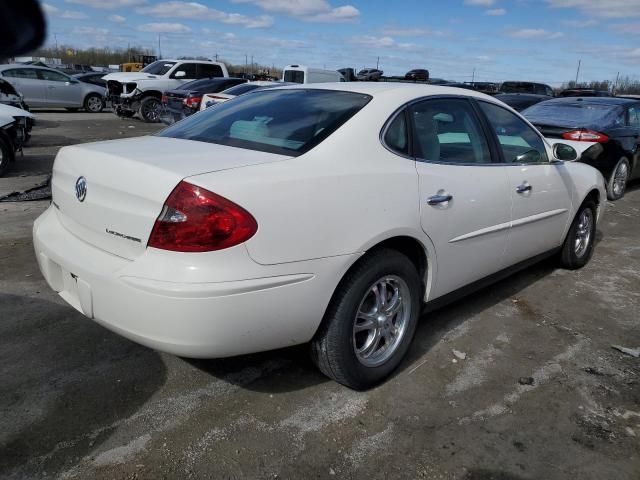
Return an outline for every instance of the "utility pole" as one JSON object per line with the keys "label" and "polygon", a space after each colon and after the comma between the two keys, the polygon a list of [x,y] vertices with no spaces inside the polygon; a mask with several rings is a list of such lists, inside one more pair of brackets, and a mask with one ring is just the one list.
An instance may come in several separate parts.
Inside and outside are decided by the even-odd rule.
{"label": "utility pole", "polygon": [[575,84],[576,88],[578,85],[578,80],[581,64],[581,59],[579,59],[576,75]]}
{"label": "utility pole", "polygon": [[218,53],[216,53],[215,56],[215,61],[218,62]]}
{"label": "utility pole", "polygon": [[161,36],[162,35],[158,34],[158,58],[160,59],[162,58],[161,49]]}
{"label": "utility pole", "polygon": [[379,56],[377,57],[376,70],[380,69],[379,68]]}
{"label": "utility pole", "polygon": [[474,83],[475,77],[475,70],[476,70],[474,66],[472,74],[472,84]]}
{"label": "utility pole", "polygon": [[58,46],[57,33],[54,33],[55,42],[56,46],[56,55],[59,56],[59,50]]}
{"label": "utility pole", "polygon": [[248,73],[248,57],[246,53],[245,56],[245,72],[244,72],[245,74]]}
{"label": "utility pole", "polygon": [[252,54],[251,59],[251,72],[253,75],[254,71],[254,58]]}
{"label": "utility pole", "polygon": [[619,78],[619,73],[621,72],[617,72],[616,80],[615,83],[614,88],[612,93],[615,95],[617,91],[618,84]]}

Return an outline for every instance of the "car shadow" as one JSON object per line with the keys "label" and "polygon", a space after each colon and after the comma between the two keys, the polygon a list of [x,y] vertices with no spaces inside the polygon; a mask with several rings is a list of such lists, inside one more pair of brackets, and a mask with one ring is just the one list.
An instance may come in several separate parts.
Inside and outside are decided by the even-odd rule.
{"label": "car shadow", "polygon": [[3,316],[0,326],[0,413],[0,478],[39,478],[44,471],[55,476],[97,447],[114,431],[120,421],[135,413],[166,381],[166,369],[164,363],[156,352],[123,339],[85,318],[67,306],[34,297],[0,294]]}

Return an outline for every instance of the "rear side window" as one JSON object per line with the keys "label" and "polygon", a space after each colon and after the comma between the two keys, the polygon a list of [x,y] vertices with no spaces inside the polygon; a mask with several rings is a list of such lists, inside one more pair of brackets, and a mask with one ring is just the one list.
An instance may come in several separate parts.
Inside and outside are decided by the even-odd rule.
{"label": "rear side window", "polygon": [[412,106],[410,111],[414,127],[413,143],[415,155],[425,160],[456,164],[484,164],[492,162],[487,140],[472,108],[468,101],[460,99],[439,99],[437,100],[426,100]]}
{"label": "rear side window", "polygon": [[303,84],[304,82],[304,73],[303,71],[293,70],[286,70],[284,74],[284,82],[290,82]]}
{"label": "rear side window", "polygon": [[21,68],[16,69],[12,69],[4,71],[3,74],[4,77],[16,78],[33,79],[38,79],[38,77],[35,69]]}
{"label": "rear side window", "polygon": [[396,116],[390,124],[385,133],[384,140],[385,145],[394,151],[401,154],[408,155],[409,151],[409,145],[407,125],[405,112],[403,111],[396,115]]}
{"label": "rear side window", "polygon": [[235,96],[244,94],[253,90],[260,88],[260,85],[247,83],[231,87],[227,89],[222,92],[223,93],[231,95],[235,95]]}
{"label": "rear side window", "polygon": [[286,155],[296,156],[304,153],[320,143],[366,105],[371,100],[370,96],[356,93],[325,90],[292,89],[282,90],[278,89],[255,92],[220,104],[215,107],[188,118],[160,132],[158,136],[186,139]]}
{"label": "rear side window", "polygon": [[548,162],[545,145],[540,136],[525,122],[520,118],[511,112],[499,106],[482,101],[479,104],[496,134],[499,143],[502,150],[505,162],[510,163],[533,163]]}
{"label": "rear side window", "polygon": [[633,106],[635,107],[630,107],[628,112],[629,114],[629,126],[640,129],[640,106]]}
{"label": "rear side window", "polygon": [[222,69],[219,65],[211,64],[198,64],[198,73],[197,78],[203,78],[224,77]]}

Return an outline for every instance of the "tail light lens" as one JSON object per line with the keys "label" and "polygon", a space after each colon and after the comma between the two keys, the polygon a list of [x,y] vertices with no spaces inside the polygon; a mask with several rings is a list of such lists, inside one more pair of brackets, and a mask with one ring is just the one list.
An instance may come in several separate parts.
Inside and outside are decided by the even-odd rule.
{"label": "tail light lens", "polygon": [[183,105],[184,105],[189,108],[195,109],[199,109],[200,105],[202,98],[201,96],[189,96],[183,100]]}
{"label": "tail light lens", "polygon": [[240,244],[248,240],[256,233],[258,226],[253,216],[241,207],[219,195],[182,180],[170,194],[154,226],[148,242],[148,247],[181,252],[204,252],[220,250]]}
{"label": "tail light lens", "polygon": [[168,104],[168,96],[165,94],[163,94],[161,98],[161,102],[164,104]]}
{"label": "tail light lens", "polygon": [[562,134],[562,138],[568,140],[579,141],[594,142],[603,143],[608,141],[609,137],[602,133],[590,130],[574,130]]}

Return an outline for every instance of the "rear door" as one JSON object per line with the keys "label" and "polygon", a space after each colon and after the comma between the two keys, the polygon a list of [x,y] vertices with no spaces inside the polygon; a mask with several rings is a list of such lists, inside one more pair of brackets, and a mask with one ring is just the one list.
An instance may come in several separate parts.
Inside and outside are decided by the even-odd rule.
{"label": "rear door", "polygon": [[197,64],[197,78],[211,78],[224,77],[222,69],[219,65],[213,64]]}
{"label": "rear door", "polygon": [[46,106],[45,84],[38,77],[36,69],[32,68],[15,68],[3,71],[3,77],[15,86],[18,91],[23,94],[25,102],[30,106],[37,107]]}
{"label": "rear door", "polygon": [[79,81],[73,80],[65,74],[51,70],[39,69],[37,71],[38,75],[45,87],[46,102],[48,106],[73,107],[78,107],[82,106],[83,102],[82,94],[83,92]]}
{"label": "rear door", "polygon": [[640,178],[640,103],[633,105],[628,109],[627,122],[629,137],[629,141],[631,145],[631,151],[634,152],[633,157],[630,159],[631,163],[631,173],[630,178]]}
{"label": "rear door", "polygon": [[484,101],[478,101],[480,108],[485,115],[501,151],[507,174],[512,210],[512,220],[505,257],[506,265],[512,265],[536,255],[541,254],[561,245],[565,228],[569,222],[572,205],[572,181],[563,163],[550,163],[545,144],[541,136],[520,117],[503,107]]}
{"label": "rear door", "polygon": [[431,298],[435,298],[500,270],[503,266],[503,255],[505,251],[511,211],[506,172],[495,150],[490,147],[486,134],[470,101],[461,97],[427,99],[414,104],[408,109],[413,127],[413,145],[419,179],[421,224],[424,231],[431,239],[435,246],[438,273]]}

